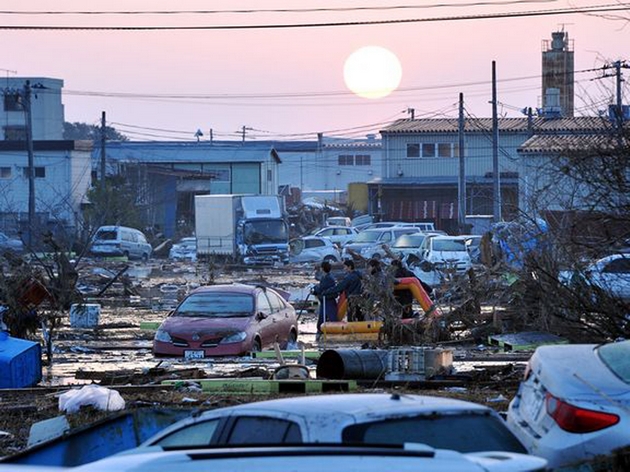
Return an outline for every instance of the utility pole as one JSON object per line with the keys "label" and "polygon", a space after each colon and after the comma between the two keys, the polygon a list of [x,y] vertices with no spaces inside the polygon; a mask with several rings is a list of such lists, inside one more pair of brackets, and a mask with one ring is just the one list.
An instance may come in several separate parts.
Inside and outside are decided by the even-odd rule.
{"label": "utility pole", "polygon": [[498,127],[497,100],[497,88],[496,84],[497,80],[496,75],[496,61],[492,61],[492,142],[493,164],[493,211],[494,221],[497,222],[501,221],[501,200],[500,177],[498,150],[499,131]]}
{"label": "utility pole", "polygon": [[105,190],[106,164],[106,112],[103,110],[101,120],[101,146],[100,150],[101,154],[100,165],[100,184],[103,191]]}
{"label": "utility pole", "polygon": [[28,222],[29,226],[28,235],[28,245],[32,248],[33,238],[32,234],[35,224],[36,217],[35,194],[35,182],[34,153],[33,147],[32,124],[31,93],[31,87],[30,80],[26,80],[24,87],[24,105],[26,124],[26,134],[28,161],[28,186],[29,190],[28,201]]}
{"label": "utility pole", "polygon": [[465,163],[464,140],[465,125],[464,114],[464,97],[463,93],[459,93],[459,127],[458,134],[459,142],[458,146],[459,150],[459,174],[458,197],[458,221],[461,233],[465,232],[466,218],[466,176]]}

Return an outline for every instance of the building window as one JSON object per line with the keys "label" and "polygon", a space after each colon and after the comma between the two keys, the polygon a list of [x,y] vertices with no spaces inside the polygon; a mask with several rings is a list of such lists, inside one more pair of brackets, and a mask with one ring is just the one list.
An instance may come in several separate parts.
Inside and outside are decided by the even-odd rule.
{"label": "building window", "polygon": [[271,169],[268,169],[267,172],[267,179],[270,183],[273,179],[273,175]]}
{"label": "building window", "polygon": [[452,148],[452,147],[451,143],[439,143],[438,146],[438,157],[453,157]]}
{"label": "building window", "polygon": [[409,158],[413,158],[420,157],[420,145],[416,143],[408,143],[407,146],[407,157]]}
{"label": "building window", "polygon": [[435,157],[436,155],[436,145],[433,143],[423,143],[422,146],[422,157]]}
{"label": "building window", "polygon": [[354,156],[352,155],[339,155],[338,158],[338,165],[343,166],[349,166],[354,165]]}
{"label": "building window", "polygon": [[22,125],[10,125],[4,127],[4,136],[6,141],[26,141],[26,127]]}
{"label": "building window", "polygon": [[5,92],[4,97],[4,111],[23,111],[24,109],[22,98],[19,92]]}
{"label": "building window", "polygon": [[371,156],[369,155],[356,155],[355,158],[355,165],[360,166],[367,166],[371,165]]}
{"label": "building window", "polygon": [[0,179],[7,179],[11,178],[12,174],[12,168],[10,167],[0,167]]}
{"label": "building window", "polygon": [[[46,171],[45,167],[35,167],[34,170],[34,174],[35,178],[45,178],[46,176]],[[29,168],[27,167],[23,167],[23,177],[25,178],[29,178]]]}

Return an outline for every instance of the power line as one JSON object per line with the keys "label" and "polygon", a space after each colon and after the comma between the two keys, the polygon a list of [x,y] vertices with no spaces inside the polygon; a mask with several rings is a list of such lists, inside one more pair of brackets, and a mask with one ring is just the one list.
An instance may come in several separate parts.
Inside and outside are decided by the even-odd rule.
{"label": "power line", "polygon": [[628,10],[630,6],[627,2],[597,6],[589,6],[578,8],[565,8],[545,10],[516,12],[424,18],[381,20],[302,23],[271,24],[235,25],[208,25],[186,26],[48,26],[26,25],[0,25],[0,30],[11,30],[20,31],[29,30],[52,31],[173,31],[177,30],[184,31],[217,30],[247,30],[288,29],[330,27],[409,24],[416,23],[473,20],[500,19],[563,15],[585,13],[602,13]]}
{"label": "power line", "polygon": [[451,8],[527,4],[534,3],[555,3],[559,0],[507,0],[505,1],[493,1],[458,3],[441,3],[422,5],[406,5],[384,6],[356,7],[316,8],[252,9],[224,10],[173,10],[111,11],[20,11],[8,10],[0,11],[0,14],[13,15],[86,15],[90,16],[107,15],[179,15],[186,14],[203,15],[226,14],[291,13],[347,12],[366,11],[386,11],[420,9]]}

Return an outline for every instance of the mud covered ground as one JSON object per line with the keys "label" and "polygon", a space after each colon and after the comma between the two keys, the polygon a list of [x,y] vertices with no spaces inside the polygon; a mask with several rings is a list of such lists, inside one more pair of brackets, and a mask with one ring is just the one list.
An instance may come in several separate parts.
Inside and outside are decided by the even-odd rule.
{"label": "mud covered ground", "polygon": [[[37,387],[30,389],[0,390],[0,456],[12,454],[25,448],[32,423],[59,415],[58,396],[67,389],[91,383],[98,383],[120,391],[128,408],[147,406],[192,407],[206,409],[263,399],[259,396],[213,395],[183,386],[179,388],[164,387],[161,382],[166,379],[186,379],[202,377],[251,377],[268,376],[278,364],[276,360],[245,358],[208,359],[192,362],[174,358],[160,359],[152,357],[151,348],[154,324],[161,322],[180,299],[197,286],[210,282],[219,283],[239,282],[268,284],[290,293],[292,302],[303,302],[307,297],[310,284],[314,283],[312,266],[254,269],[232,268],[212,268],[189,264],[153,261],[146,265],[139,264],[131,265],[122,278],[114,283],[98,298],[94,297],[109,277],[119,272],[121,264],[86,263],[82,266],[80,281],[83,291],[92,296],[86,300],[102,306],[98,324],[95,328],[77,328],[71,326],[69,318],[65,318],[55,337],[53,363],[43,367],[43,379]],[[506,360],[504,356],[494,363],[486,352],[468,344],[452,343],[456,369],[474,373],[475,381],[459,387],[457,383],[424,389],[421,393],[456,397],[490,405],[499,411],[505,411],[520,379],[525,358],[521,355]],[[301,315],[299,344],[309,351],[343,347],[359,347],[360,343],[340,345],[315,341],[316,314],[310,310],[298,310]],[[107,413],[89,410],[68,416],[72,426],[85,425],[104,417]],[[417,389],[400,386],[384,388],[419,393]],[[383,390],[384,387],[360,385],[360,390]]]}

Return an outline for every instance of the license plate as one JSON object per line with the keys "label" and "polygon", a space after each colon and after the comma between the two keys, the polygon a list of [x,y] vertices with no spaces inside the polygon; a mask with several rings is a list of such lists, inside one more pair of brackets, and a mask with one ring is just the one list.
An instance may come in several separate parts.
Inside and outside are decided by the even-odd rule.
{"label": "license plate", "polygon": [[185,349],[184,354],[185,359],[203,359],[205,356],[205,352],[202,350],[186,350]]}
{"label": "license plate", "polygon": [[536,420],[544,401],[544,394],[539,390],[529,387],[522,390],[520,408],[523,416],[531,420]]}

